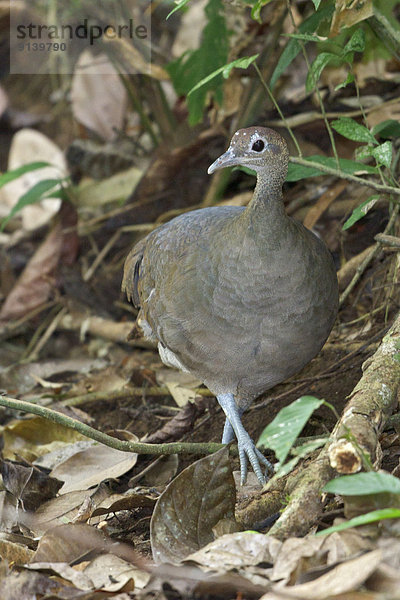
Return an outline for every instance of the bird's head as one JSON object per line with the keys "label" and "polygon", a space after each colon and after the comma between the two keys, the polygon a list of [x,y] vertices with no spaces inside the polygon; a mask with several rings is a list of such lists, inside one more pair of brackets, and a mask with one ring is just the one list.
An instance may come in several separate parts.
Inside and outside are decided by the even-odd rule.
{"label": "bird's head", "polygon": [[269,128],[255,126],[239,130],[233,135],[228,150],[218,158],[209,168],[207,173],[211,174],[218,169],[231,166],[239,165],[247,167],[253,170],[258,174],[263,173],[267,176],[282,179],[282,184],[286,176],[289,158],[288,148],[285,140],[275,131]]}

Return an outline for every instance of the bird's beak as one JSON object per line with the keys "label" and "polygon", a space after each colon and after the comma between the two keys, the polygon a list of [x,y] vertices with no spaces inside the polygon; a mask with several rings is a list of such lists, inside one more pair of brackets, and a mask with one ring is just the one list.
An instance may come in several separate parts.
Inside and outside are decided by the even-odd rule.
{"label": "bird's beak", "polygon": [[228,148],[228,150],[218,158],[211,165],[208,169],[208,174],[211,174],[218,169],[236,165],[239,164],[239,160],[232,148]]}

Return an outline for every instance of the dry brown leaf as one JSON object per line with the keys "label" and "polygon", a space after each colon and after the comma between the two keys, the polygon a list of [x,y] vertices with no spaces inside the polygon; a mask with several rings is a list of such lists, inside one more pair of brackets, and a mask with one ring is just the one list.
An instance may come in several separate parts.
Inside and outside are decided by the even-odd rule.
{"label": "dry brown leaf", "polygon": [[22,457],[30,461],[34,461],[37,457],[48,453],[53,450],[58,450],[64,446],[76,441],[87,441],[87,438],[71,429],[49,421],[40,417],[34,417],[21,420],[11,421],[3,430],[4,445],[3,454],[5,458],[15,460],[16,457]]}
{"label": "dry brown leaf", "polygon": [[5,533],[1,533],[0,540],[0,556],[3,561],[7,561],[9,564],[22,565],[28,562],[33,557],[34,551],[29,549],[26,545],[12,541],[11,536]]}
{"label": "dry brown leaf", "polygon": [[116,137],[116,130],[122,131],[127,105],[127,96],[125,88],[118,73],[105,54],[93,55],[90,50],[85,50],[79,57],[72,80],[71,95],[72,110],[75,118],[85,126],[96,133],[105,140],[111,140]]}
{"label": "dry brown leaf", "polygon": [[63,241],[62,228],[61,223],[56,223],[29,261],[13,288],[6,299],[0,311],[0,321],[6,322],[10,320],[19,318],[46,302],[54,286],[53,276],[61,256]]}
{"label": "dry brown leaf", "polygon": [[335,11],[333,15],[331,24],[330,37],[334,37],[340,33],[341,28],[348,28],[360,22],[373,16],[373,7],[372,0],[354,0],[349,2],[349,0],[336,0],[335,5]]}
{"label": "dry brown leaf", "polygon": [[113,540],[104,533],[88,525],[82,524],[68,524],[55,527],[44,534],[40,541],[37,549],[31,561],[31,569],[36,562],[56,563],[58,562],[72,564],[77,564],[104,553],[110,553],[120,557],[133,564],[143,568],[145,563],[131,546]]}
{"label": "dry brown leaf", "polygon": [[2,460],[0,466],[3,483],[6,490],[14,496],[22,506],[23,511],[31,511],[35,510],[44,502],[55,496],[62,485],[60,481],[51,477],[45,472],[36,467],[25,465],[10,461]]}
{"label": "dry brown leaf", "polygon": [[64,524],[67,522],[73,522],[76,517],[79,513],[83,504],[85,504],[88,499],[92,500],[95,505],[103,500],[109,495],[109,489],[105,486],[100,486],[96,489],[92,490],[81,490],[64,494],[42,504],[30,518],[26,523],[36,536],[42,535],[47,531],[55,526]]}
{"label": "dry brown leaf", "polygon": [[150,527],[153,556],[156,563],[165,562],[175,563],[212,541],[213,537],[212,529],[221,519],[233,517],[235,505],[235,488],[229,458],[229,448],[222,448],[221,450],[205,458],[199,460],[180,473],[167,488],[158,500],[153,514]]}
{"label": "dry brown leaf", "polygon": [[190,374],[175,370],[167,369],[158,369],[156,373],[156,380],[159,385],[165,385],[179,407],[183,407],[189,402],[194,402],[195,397],[196,395],[195,390],[201,386],[201,382]]}
{"label": "dry brown leaf", "polygon": [[[51,475],[65,482],[59,493],[64,494],[68,492],[87,489],[96,485],[107,479],[114,479],[119,477],[128,471],[136,464],[137,458],[137,454],[120,451],[94,442],[90,447],[77,452],[59,464],[51,471]],[[128,433],[130,441],[136,442],[139,439],[133,434]]]}
{"label": "dry brown leaf", "polygon": [[187,556],[186,560],[198,564],[202,569],[223,572],[234,569],[236,570],[243,569],[249,566],[254,566],[264,563],[268,563],[273,564],[277,556],[282,545],[282,542],[272,537],[268,537],[260,533],[246,531],[230,534],[226,534],[210,543],[199,550]]}
{"label": "dry brown leaf", "polygon": [[116,592],[124,589],[124,591],[133,591],[133,589],[142,589],[146,586],[150,579],[150,573],[139,569],[130,564],[124,560],[112,554],[105,554],[96,558],[85,567],[83,573],[89,577],[93,583],[95,589],[111,592]]}
{"label": "dry brown leaf", "polygon": [[139,507],[153,507],[156,501],[155,499],[147,495],[141,494],[129,490],[124,494],[114,494],[106,498],[98,504],[93,512],[92,517],[96,517],[101,515],[113,513],[124,510],[132,510]]}
{"label": "dry brown leaf", "polygon": [[[374,572],[378,567],[382,557],[382,552],[378,549],[367,553],[356,558],[345,561],[333,567],[328,572],[313,580],[306,583],[292,586],[284,586],[277,584],[274,588],[275,591],[283,592],[289,597],[308,600],[311,598],[314,600],[323,600],[330,596],[334,596],[357,590]],[[260,599],[263,600],[268,600],[268,594]]]}

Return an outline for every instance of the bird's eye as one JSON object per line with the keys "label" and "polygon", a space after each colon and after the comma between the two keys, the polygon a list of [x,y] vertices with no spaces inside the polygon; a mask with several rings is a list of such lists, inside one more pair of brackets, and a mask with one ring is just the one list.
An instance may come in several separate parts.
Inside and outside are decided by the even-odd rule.
{"label": "bird's eye", "polygon": [[257,151],[255,152],[260,152],[264,149],[265,145],[263,141],[264,140],[259,139],[255,141],[252,146],[252,150]]}

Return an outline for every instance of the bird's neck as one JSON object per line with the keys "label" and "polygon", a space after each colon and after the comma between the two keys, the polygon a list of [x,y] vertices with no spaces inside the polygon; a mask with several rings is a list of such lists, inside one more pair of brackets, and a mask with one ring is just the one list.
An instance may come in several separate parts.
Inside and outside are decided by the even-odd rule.
{"label": "bird's neck", "polygon": [[284,209],[282,194],[282,181],[280,177],[272,178],[270,175],[266,176],[262,172],[257,174],[257,182],[252,199],[245,212],[247,218],[250,222],[253,228],[272,233],[274,232],[278,235],[283,232],[283,228],[289,219]]}

